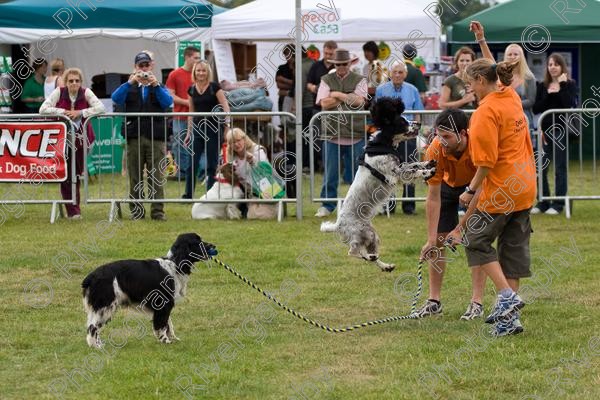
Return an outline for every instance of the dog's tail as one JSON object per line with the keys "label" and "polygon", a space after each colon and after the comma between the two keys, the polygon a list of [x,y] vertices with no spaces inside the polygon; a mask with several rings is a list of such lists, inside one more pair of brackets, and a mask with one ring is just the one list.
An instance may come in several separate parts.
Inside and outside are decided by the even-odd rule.
{"label": "dog's tail", "polygon": [[89,291],[92,284],[92,274],[89,274],[82,282],[82,294],[85,298],[86,297]]}
{"label": "dog's tail", "polygon": [[320,231],[323,232],[334,232],[336,231],[338,226],[337,222],[326,221],[321,224]]}

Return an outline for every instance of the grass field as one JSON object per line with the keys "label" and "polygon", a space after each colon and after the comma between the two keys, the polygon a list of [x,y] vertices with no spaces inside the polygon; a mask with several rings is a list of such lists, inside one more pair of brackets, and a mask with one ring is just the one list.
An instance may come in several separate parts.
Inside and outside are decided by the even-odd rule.
{"label": "grass field", "polygon": [[[523,281],[523,296],[529,302],[522,315],[524,334],[493,340],[482,321],[458,321],[470,298],[470,280],[463,249],[450,263],[443,292],[444,316],[432,319],[391,323],[337,335],[315,328],[285,312],[221,268],[201,263],[192,276],[187,297],[174,309],[173,320],[181,341],[171,345],[159,345],[145,316],[142,323],[133,311],[122,310],[102,333],[108,343],[102,351],[89,349],[85,341],[85,318],[81,301],[81,280],[92,269],[105,262],[125,258],[151,258],[164,255],[178,233],[194,231],[219,247],[221,259],[293,308],[318,321],[336,327],[409,312],[419,250],[425,240],[424,207],[419,203],[416,216],[377,217],[374,222],[383,240],[382,255],[399,266],[392,274],[381,273],[376,266],[345,256],[346,249],[330,235],[319,233],[320,220],[312,217],[318,205],[305,202],[305,219],[299,222],[289,216],[283,223],[259,221],[191,221],[187,205],[167,205],[168,222],[124,221],[107,225],[107,205],[85,205],[83,221],[61,221],[49,225],[49,206],[27,206],[20,218],[9,217],[0,229],[0,310],[0,399],[66,398],[71,399],[175,399],[179,398],[246,399],[596,399],[600,398],[600,274],[599,270],[600,202],[575,202],[573,217],[532,216],[535,232],[532,236],[533,277]],[[484,304],[488,312],[495,296],[489,282]]]}

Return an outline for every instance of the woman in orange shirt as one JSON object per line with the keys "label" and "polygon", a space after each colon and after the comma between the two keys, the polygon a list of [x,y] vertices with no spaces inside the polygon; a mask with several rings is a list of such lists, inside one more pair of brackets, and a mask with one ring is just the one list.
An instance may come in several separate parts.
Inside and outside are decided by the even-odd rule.
{"label": "woman in orange shirt", "polygon": [[[496,323],[493,333],[496,337],[523,332],[519,311],[525,304],[517,293],[520,278],[531,276],[529,242],[531,228],[529,214],[536,195],[534,156],[528,127],[519,96],[510,85],[515,64],[504,62],[496,64],[487,59],[478,59],[466,70],[467,78],[479,101],[479,106],[470,119],[469,151],[477,172],[459,199],[462,203],[469,206],[469,210],[457,228],[449,236],[449,240],[460,241],[460,232],[466,232],[462,241],[465,246],[469,267],[482,268],[494,283],[499,294],[495,308],[485,323]],[[497,251],[491,246],[498,239]],[[503,86],[498,88],[498,79]]]}

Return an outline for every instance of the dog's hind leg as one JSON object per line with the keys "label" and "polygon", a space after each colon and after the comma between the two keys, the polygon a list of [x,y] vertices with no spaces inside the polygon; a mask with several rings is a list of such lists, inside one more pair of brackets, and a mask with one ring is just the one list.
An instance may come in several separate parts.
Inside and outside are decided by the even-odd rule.
{"label": "dog's hind leg", "polygon": [[98,348],[103,348],[103,343],[99,337],[101,328],[109,322],[117,306],[114,301],[109,305],[95,310],[92,305],[88,303],[88,298],[85,296],[83,300],[85,309],[87,313],[87,334],[86,339],[88,346]]}
{"label": "dog's hind leg", "polygon": [[170,313],[172,309],[172,298],[166,305],[159,310],[154,310],[153,323],[154,333],[158,340],[162,343],[171,344],[171,339],[168,334],[169,332],[169,325]]}
{"label": "dog's hind leg", "polygon": [[168,323],[168,328],[167,335],[171,340],[175,340],[180,341],[180,340],[175,334],[172,320],[169,316]]}
{"label": "dog's hind leg", "polygon": [[368,261],[372,261],[367,258],[366,257],[366,252],[364,246],[357,241],[354,241],[350,243],[350,248],[347,254],[353,257],[364,259]]}
{"label": "dog's hind leg", "polygon": [[370,234],[369,241],[367,246],[368,256],[370,261],[374,261],[382,271],[386,272],[390,272],[395,269],[395,264],[389,264],[382,261],[379,257],[378,251],[380,240],[378,235],[376,231],[372,227]]}
{"label": "dog's hind leg", "polygon": [[103,343],[99,336],[101,328],[109,322],[113,313],[116,309],[116,304],[114,307],[112,306],[104,307],[98,310],[92,310],[88,311],[87,326],[87,338],[86,336],[87,343],[90,347],[103,348]]}

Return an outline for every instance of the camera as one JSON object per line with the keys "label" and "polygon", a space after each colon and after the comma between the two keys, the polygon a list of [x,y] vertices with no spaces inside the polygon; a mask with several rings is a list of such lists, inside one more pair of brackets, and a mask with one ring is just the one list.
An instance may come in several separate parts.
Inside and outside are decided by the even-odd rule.
{"label": "camera", "polygon": [[140,72],[139,77],[142,79],[149,79],[150,75],[150,73],[145,71],[141,71],[143,72]]}

